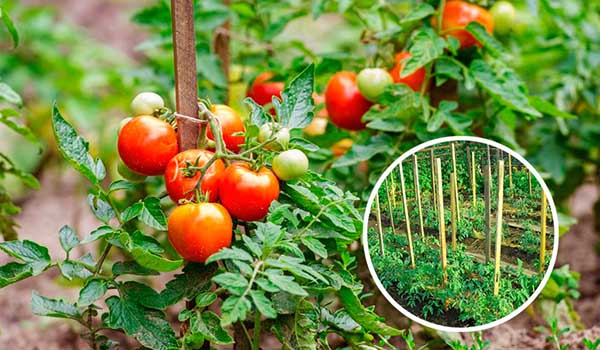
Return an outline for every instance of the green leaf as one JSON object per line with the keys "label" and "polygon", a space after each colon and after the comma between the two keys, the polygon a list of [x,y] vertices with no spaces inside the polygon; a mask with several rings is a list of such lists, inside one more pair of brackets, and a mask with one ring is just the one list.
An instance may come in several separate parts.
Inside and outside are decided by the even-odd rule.
{"label": "green leaf", "polygon": [[280,274],[273,271],[267,271],[266,275],[270,282],[271,282],[281,290],[295,295],[302,296],[307,296],[308,294],[299,284],[295,282],[293,277]]}
{"label": "green leaf", "polygon": [[243,276],[239,274],[228,272],[217,275],[211,279],[216,283],[230,292],[235,295],[242,295],[247,287],[249,283],[247,279]]}
{"label": "green leaf", "polygon": [[21,263],[14,262],[10,262],[0,267],[0,289],[6,286],[32,276],[32,269],[30,265]]}
{"label": "green leaf", "polygon": [[88,204],[90,208],[96,217],[105,224],[109,223],[111,219],[115,217],[115,213],[109,203],[98,197],[92,194],[88,194]]}
{"label": "green leaf", "polygon": [[6,28],[10,34],[12,38],[13,44],[13,48],[17,47],[19,43],[19,35],[13,22],[4,7],[0,6],[0,17],[2,17],[3,22]]}
{"label": "green leaf", "polygon": [[190,332],[201,334],[205,340],[217,345],[221,345],[232,344],[234,341],[227,331],[221,326],[221,320],[218,315],[210,311],[205,311],[200,314],[197,312],[193,313],[190,320]]}
{"label": "green leaf", "polygon": [[21,96],[8,85],[6,83],[0,82],[0,101],[4,100],[8,102],[9,103],[16,105],[20,107],[23,104]]}
{"label": "green leaf", "polygon": [[211,286],[211,278],[217,270],[218,264],[209,264],[187,263],[183,269],[183,273],[175,275],[175,278],[168,282],[165,289],[160,293],[160,297],[165,305],[171,305],[185,298],[191,299],[202,293],[207,292]]}
{"label": "green leaf", "polygon": [[60,318],[80,319],[81,315],[79,311],[75,305],[66,302],[60,299],[52,299],[42,296],[35,291],[32,292],[31,306],[33,314],[41,316]]}
{"label": "green leaf", "polygon": [[421,3],[414,8],[410,10],[407,16],[403,18],[400,22],[402,24],[418,21],[423,19],[433,14],[435,10],[432,6],[426,3]]}
{"label": "green leaf", "polygon": [[143,276],[159,275],[160,273],[153,269],[142,266],[134,261],[125,261],[123,262],[116,262],[112,267],[112,271],[115,276],[118,276],[128,274]]}
{"label": "green leaf", "polygon": [[390,132],[394,132],[398,133],[405,130],[405,124],[401,119],[395,118],[393,119],[377,119],[370,122],[365,126],[370,129],[383,131]]}
{"label": "green leaf", "polygon": [[227,87],[227,80],[223,72],[219,58],[214,54],[199,54],[197,60],[197,70],[199,74],[211,83],[217,87],[222,88]]}
{"label": "green leaf", "polygon": [[59,232],[59,237],[60,243],[63,249],[68,253],[80,243],[79,239],[77,235],[73,229],[69,225],[64,225]]}
{"label": "green leaf", "polygon": [[225,260],[229,259],[234,260],[239,260],[251,262],[254,260],[250,254],[243,250],[239,248],[235,247],[229,248],[224,248],[217,252],[211,255],[206,261],[206,263],[209,263],[220,260]]}
{"label": "green leaf", "polygon": [[279,123],[283,126],[291,129],[296,128],[302,128],[308,125],[312,121],[313,117],[314,101],[312,97],[314,86],[314,65],[312,63],[291,81],[288,87],[286,87],[282,93],[282,99],[280,108],[276,108],[279,119]]}
{"label": "green leaf", "polygon": [[531,105],[540,112],[544,114],[552,116],[557,118],[570,119],[576,119],[577,116],[561,110],[553,104],[549,102],[538,96],[529,96],[528,100]]}
{"label": "green leaf", "polygon": [[135,300],[135,302],[145,307],[158,310],[164,310],[168,305],[164,303],[164,299],[160,298],[159,293],[149,286],[145,284],[139,282],[133,281],[128,281],[118,286],[119,291],[122,297],[128,300]]}
{"label": "green leaf", "polygon": [[249,119],[252,124],[259,126],[261,126],[267,123],[272,122],[272,117],[267,113],[265,111],[263,107],[259,105],[253,100],[249,96],[243,100],[250,108],[250,112]]}
{"label": "green leaf", "polygon": [[472,34],[475,39],[483,45],[485,49],[487,49],[490,54],[495,57],[499,57],[504,54],[502,45],[491,35],[487,32],[485,27],[481,24],[473,21],[468,24],[465,29]]}
{"label": "green leaf", "polygon": [[221,324],[224,326],[231,324],[239,320],[244,320],[246,316],[251,309],[251,304],[250,300],[246,297],[234,296],[230,296],[223,302],[221,306],[222,316],[222,320]]}
{"label": "green leaf", "polygon": [[454,101],[441,101],[438,107],[428,122],[427,127],[427,132],[433,132],[439,129],[445,121],[451,119],[451,111],[456,110],[454,109],[458,108],[458,103]]}
{"label": "green leaf", "polygon": [[491,95],[496,101],[509,108],[536,117],[541,117],[541,113],[531,106],[525,92],[525,87],[512,70],[505,67],[500,68],[498,72],[494,71],[491,66],[481,59],[476,59],[471,62],[470,71],[478,85]]}
{"label": "green leaf", "polygon": [[397,336],[402,334],[402,331],[387,325],[379,320],[379,316],[369,311],[363,307],[359,299],[349,287],[342,287],[338,292],[340,299],[349,315],[358,323],[368,331],[368,332],[377,334],[383,336]]}
{"label": "green leaf", "polygon": [[199,295],[195,298],[196,306],[196,307],[201,308],[206,307],[210,305],[216,301],[217,297],[216,293],[208,292],[207,293],[203,293]]}
{"label": "green leaf", "polygon": [[88,306],[92,304],[97,300],[101,298],[106,293],[108,288],[106,280],[102,279],[91,279],[86,282],[85,286],[81,289],[78,300],[77,305],[80,306]]}
{"label": "green leaf", "polygon": [[136,189],[139,185],[125,180],[120,179],[112,182],[109,187],[108,193],[109,193],[120,190],[126,190],[130,191]]}
{"label": "green leaf", "polygon": [[13,240],[15,241],[0,242],[0,249],[4,251],[11,256],[21,260],[28,264],[32,270],[32,274],[36,275],[42,272],[50,265],[51,261],[49,253],[47,248],[29,240],[19,241]]}
{"label": "green leaf", "polygon": [[285,29],[286,25],[294,19],[302,16],[306,14],[306,10],[299,10],[294,12],[287,14],[271,20],[263,34],[263,41],[270,41],[278,35]]}
{"label": "green leaf", "polygon": [[104,225],[106,226],[101,226],[96,229],[89,234],[89,235],[85,237],[81,240],[81,244],[86,244],[108,236],[113,234],[116,233],[115,229],[114,229],[110,226]]}
{"label": "green leaf", "polygon": [[58,264],[62,275],[69,280],[73,280],[74,278],[78,278],[84,280],[92,276],[92,274],[87,268],[87,266],[76,261],[70,260],[66,260]]}
{"label": "green leaf", "polygon": [[183,260],[171,260],[167,259],[148,251],[143,248],[139,247],[134,247],[131,251],[132,256],[138,264],[144,267],[158,271],[163,272],[167,272],[172,271],[177,269],[183,265]]}
{"label": "green leaf", "polygon": [[351,166],[370,159],[378,154],[390,152],[390,146],[393,142],[392,138],[388,135],[380,134],[372,137],[364,144],[353,144],[349,151],[341,157],[336,160],[332,165],[333,168]]}
{"label": "green leaf", "polygon": [[328,257],[327,249],[326,248],[324,244],[322,243],[317,239],[312,237],[307,237],[305,236],[301,238],[302,243],[310,250],[316,255],[319,256],[324,259]]}
{"label": "green leaf", "polygon": [[282,344],[282,349],[287,350],[294,350],[298,349],[307,350],[317,350],[317,344],[316,340],[318,337],[317,333],[319,329],[320,319],[319,314],[312,304],[307,300],[303,300],[294,308],[294,315],[289,315],[281,316],[271,329]]}
{"label": "green leaf", "polygon": [[105,324],[108,328],[115,329],[123,329],[127,335],[131,336],[137,340],[145,347],[156,350],[175,350],[179,348],[175,333],[161,311],[146,309],[135,301],[124,297],[120,298],[116,296],[112,296],[105,301],[108,306],[110,311],[104,319]]}
{"label": "green leaf", "polygon": [[39,141],[32,131],[27,127],[23,125],[18,124],[12,120],[5,116],[0,112],[0,123],[2,123],[15,132],[23,137],[30,142],[34,144],[39,145]]}
{"label": "green leaf", "polygon": [[273,308],[273,304],[265,295],[262,291],[256,290],[251,290],[250,293],[251,298],[257,310],[264,316],[268,318],[277,318],[277,311]]}
{"label": "green leaf", "polygon": [[445,40],[430,28],[426,28],[417,32],[417,33],[413,38],[412,44],[409,49],[411,54],[411,58],[407,60],[403,70],[402,69],[401,77],[405,77],[413,73],[420,68],[428,64],[443,55],[445,49],[447,45]]}
{"label": "green leaf", "polygon": [[105,169],[101,160],[95,161],[88,152],[88,144],[84,139],[77,135],[76,130],[61,115],[55,102],[53,106],[52,119],[52,125],[54,134],[59,150],[62,155],[70,164],[73,168],[79,172],[95,185],[105,178]]}
{"label": "green leaf", "polygon": [[165,215],[160,206],[160,199],[153,197],[146,197],[143,201],[137,202],[123,211],[121,215],[121,221],[127,222],[137,217],[145,224],[155,229],[163,231],[167,229],[167,223]]}
{"label": "green leaf", "polygon": [[435,62],[435,69],[434,69],[436,80],[436,86],[440,86],[449,79],[453,79],[459,81],[464,80],[463,71],[462,67],[453,60],[445,57],[442,57]]}

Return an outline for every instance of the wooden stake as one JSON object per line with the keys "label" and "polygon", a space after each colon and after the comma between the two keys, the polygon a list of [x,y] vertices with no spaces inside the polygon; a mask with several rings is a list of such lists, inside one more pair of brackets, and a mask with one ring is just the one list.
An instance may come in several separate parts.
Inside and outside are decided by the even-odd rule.
{"label": "wooden stake", "polygon": [[400,176],[402,195],[403,208],[405,217],[407,236],[409,247],[409,251],[411,259],[411,265],[414,269],[416,265],[415,262],[414,253],[412,239],[409,214],[407,204],[404,178],[402,166],[402,161],[399,165]]}
{"label": "wooden stake", "polygon": [[456,249],[457,234],[456,230],[456,221],[457,217],[456,212],[456,193],[454,188],[455,186],[455,179],[456,175],[453,171],[450,176],[451,188],[451,219],[452,241],[452,248],[454,252]]}
{"label": "wooden stake", "polygon": [[451,145],[451,149],[452,161],[453,171],[456,175],[454,181],[454,187],[456,202],[455,202],[457,214],[457,218],[460,218],[460,212],[458,196],[457,175],[458,174],[456,166],[456,158],[455,145],[453,142]]}
{"label": "wooden stake", "polygon": [[475,156],[475,152],[471,150],[471,175],[472,191],[472,195],[473,207],[477,206],[476,205],[476,171]]}
{"label": "wooden stake", "polygon": [[394,174],[393,170],[390,174],[391,188],[390,190],[391,194],[392,207],[395,208],[397,207],[396,198],[396,186]]}
{"label": "wooden stake", "polygon": [[509,181],[509,185],[512,192],[513,189],[512,172],[512,158],[510,152],[508,155],[508,165]]}
{"label": "wooden stake", "polygon": [[442,274],[442,287],[446,288],[447,276],[446,269],[447,265],[446,254],[446,238],[445,219],[444,214],[443,191],[441,171],[441,162],[440,158],[436,158],[437,191],[438,210],[439,234],[441,252]]}
{"label": "wooden stake", "polygon": [[542,188],[541,217],[541,222],[540,257],[540,273],[543,273],[545,266],[546,240],[546,231],[547,211],[546,194]]}
{"label": "wooden stake", "polygon": [[487,149],[487,163],[485,168],[484,185],[485,209],[485,237],[486,243],[485,250],[486,264],[488,263],[490,258],[491,252],[491,235],[490,231],[491,219],[491,177],[492,179],[491,170],[491,163],[490,148],[488,144]]}
{"label": "wooden stake", "polygon": [[528,168],[527,170],[528,174],[529,193],[531,196],[532,194],[532,186],[531,173]]}
{"label": "wooden stake", "polygon": [[388,186],[387,181],[388,180],[384,181],[385,190],[386,190],[387,199],[388,207],[392,229],[393,234],[395,234],[396,233],[394,221],[394,213],[393,208],[391,203],[389,187]]}
{"label": "wooden stake", "polygon": [[496,297],[499,293],[500,271],[501,254],[502,238],[503,197],[504,183],[503,184],[504,176],[504,161],[499,161],[498,168],[498,197],[497,212],[496,227],[495,262],[494,285],[494,294]]}
{"label": "wooden stake", "polygon": [[413,156],[413,174],[415,187],[415,191],[418,209],[420,229],[422,239],[424,239],[424,225],[422,209],[421,200],[420,187],[419,178],[418,163],[418,159],[416,153]]}
{"label": "wooden stake", "polygon": [[[193,0],[171,0],[171,4],[172,10],[171,15],[172,23],[175,78],[176,111],[180,114],[194,118],[198,118],[198,96],[195,37],[194,25]],[[198,142],[199,130],[198,124],[185,118],[177,118],[178,132],[178,142],[180,151],[196,148]]]}
{"label": "wooden stake", "polygon": [[377,193],[375,198],[376,206],[376,216],[378,228],[378,233],[380,249],[382,256],[384,255],[384,249],[383,230],[381,220],[381,214],[379,198],[379,194]]}
{"label": "wooden stake", "polygon": [[436,180],[435,182],[436,177],[435,173],[434,152],[434,148],[436,147],[432,147],[430,150],[431,173],[432,198],[432,205],[434,209],[434,212],[437,211],[437,199]]}

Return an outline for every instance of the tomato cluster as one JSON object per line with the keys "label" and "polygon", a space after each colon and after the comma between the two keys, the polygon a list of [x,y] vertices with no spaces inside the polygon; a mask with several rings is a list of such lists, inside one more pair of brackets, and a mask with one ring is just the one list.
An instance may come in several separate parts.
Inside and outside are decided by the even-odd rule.
{"label": "tomato cluster", "polygon": [[[161,97],[153,93],[141,93],[131,102],[135,117],[125,119],[122,123],[118,139],[118,150],[121,160],[117,169],[123,177],[134,182],[143,181],[146,176],[163,175],[167,192],[172,201],[178,205],[168,218],[168,236],[173,247],[185,260],[203,262],[221,248],[230,246],[233,232],[233,217],[239,220],[250,221],[262,220],[267,214],[272,202],[278,199],[280,190],[279,180],[290,181],[303,176],[308,170],[308,159],[302,151],[289,148],[290,130],[274,122],[263,125],[257,138],[258,148],[267,153],[276,152],[272,160],[272,170],[246,157],[244,152],[239,153],[246,143],[244,121],[233,109],[225,105],[211,105],[210,110],[211,125],[219,129],[208,128],[206,137],[225,147],[225,155],[205,149],[190,149],[179,152],[176,129],[171,124],[172,114],[165,107]],[[261,103],[266,103],[265,93],[280,96],[284,83],[264,87],[259,84],[271,84],[264,78],[253,85],[254,95]],[[213,133],[220,129],[221,139],[215,141]]]}

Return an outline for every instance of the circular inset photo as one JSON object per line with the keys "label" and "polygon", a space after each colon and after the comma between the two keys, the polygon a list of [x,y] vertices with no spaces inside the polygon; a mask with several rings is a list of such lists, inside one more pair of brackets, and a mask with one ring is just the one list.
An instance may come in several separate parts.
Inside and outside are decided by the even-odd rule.
{"label": "circular inset photo", "polygon": [[556,209],[547,187],[535,169],[520,155],[496,142],[474,137],[447,137],[427,142],[408,151],[387,168],[376,184],[368,202],[364,220],[363,242],[368,266],[378,287],[384,295],[397,309],[410,318],[426,326],[448,331],[475,331],[489,328],[509,320],[527,307],[540,292],[548,279],[555,261],[558,244],[558,225]]}

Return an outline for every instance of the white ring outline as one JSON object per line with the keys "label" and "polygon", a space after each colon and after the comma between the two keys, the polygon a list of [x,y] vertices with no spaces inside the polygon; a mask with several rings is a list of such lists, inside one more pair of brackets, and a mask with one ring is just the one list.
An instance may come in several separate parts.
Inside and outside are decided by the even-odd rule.
{"label": "white ring outline", "polygon": [[[534,301],[544,288],[554,268],[557,256],[559,241],[559,225],[556,207],[548,187],[536,169],[522,156],[515,151],[497,142],[483,138],[470,136],[451,136],[434,139],[420,144],[405,152],[387,167],[377,181],[368,199],[363,220],[363,228],[362,241],[365,257],[369,271],[377,287],[390,304],[405,316],[419,324],[436,330],[448,332],[475,332],[489,329],[507,322],[522,312]],[[450,142],[467,141],[486,144],[499,149],[509,154],[523,164],[533,174],[545,193],[550,207],[553,221],[554,237],[553,253],[546,272],[540,284],[530,297],[521,306],[514,310],[509,314],[495,321],[483,325],[467,327],[452,327],[440,325],[427,321],[413,314],[399,305],[393,297],[391,297],[378,278],[371,260],[368,244],[368,222],[373,202],[377,191],[383,182],[396,167],[404,160],[413,154],[425,148],[442,143]]]}

